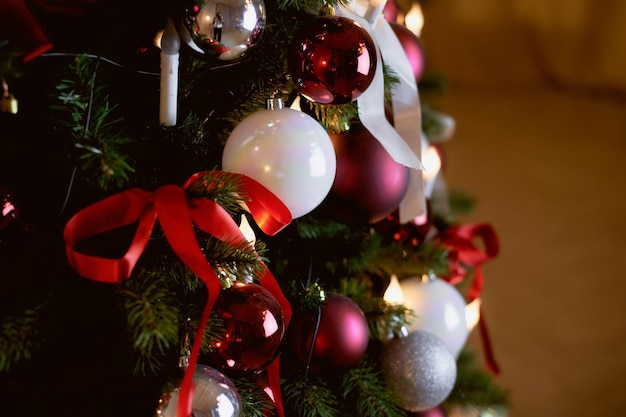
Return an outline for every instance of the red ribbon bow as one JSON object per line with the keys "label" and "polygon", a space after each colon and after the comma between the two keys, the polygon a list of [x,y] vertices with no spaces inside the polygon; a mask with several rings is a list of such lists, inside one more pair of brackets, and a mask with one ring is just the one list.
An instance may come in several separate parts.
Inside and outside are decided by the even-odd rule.
{"label": "red ribbon bow", "polygon": [[[480,296],[484,282],[481,265],[499,254],[499,241],[494,229],[490,224],[479,224],[468,224],[450,227],[440,235],[440,242],[449,249],[449,274],[445,279],[452,284],[457,284],[465,279],[467,272],[462,265],[466,265],[473,268],[474,272],[473,280],[468,292],[468,301],[472,302]],[[500,369],[495,358],[484,317],[481,309],[478,323],[485,352],[486,364],[493,373],[498,374]],[[484,247],[482,249],[473,242],[480,238]]]}
{"label": "red ribbon bow", "polygon": [[[183,188],[175,185],[165,185],[152,192],[136,188],[127,190],[90,205],[73,216],[67,223],[64,230],[67,257],[71,266],[83,277],[101,282],[118,283],[129,278],[148,241],[157,218],[172,250],[207,286],[208,300],[203,311],[192,348],[188,366],[181,384],[177,415],[183,417],[189,417],[191,413],[192,381],[202,341],[202,337],[214,303],[221,290],[220,281],[200,249],[193,228],[194,224],[201,230],[235,246],[245,240],[242,232],[226,210],[214,201],[205,198],[187,199],[184,191],[202,178],[206,172],[200,172],[189,178]],[[242,191],[250,198],[246,203],[258,226],[266,233],[272,235],[277,233],[291,221],[291,214],[284,204],[273,194],[257,182],[243,175],[220,172],[219,175],[238,176],[242,185]],[[114,259],[84,254],[74,250],[80,240],[136,222],[138,226],[128,249],[122,257]],[[266,267],[259,283],[274,295],[282,308],[287,328],[292,314],[290,305],[270,271]],[[277,357],[267,368],[269,385],[274,393],[276,406],[280,417],[284,416],[280,392],[279,361]],[[207,187],[215,186],[216,181],[201,184]]]}

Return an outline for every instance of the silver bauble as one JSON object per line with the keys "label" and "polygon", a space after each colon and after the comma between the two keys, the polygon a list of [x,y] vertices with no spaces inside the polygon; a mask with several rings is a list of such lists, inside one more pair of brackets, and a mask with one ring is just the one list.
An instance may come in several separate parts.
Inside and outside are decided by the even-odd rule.
{"label": "silver bauble", "polygon": [[396,395],[399,401],[398,406],[408,411],[417,412],[432,408],[442,403],[451,392],[455,384],[457,371],[455,358],[440,339],[434,335],[425,331],[418,330],[411,333],[406,336],[388,341],[384,346],[381,359],[382,369],[387,385]]}
{"label": "silver bauble", "polygon": [[[197,417],[243,417],[243,407],[238,392],[230,379],[214,368],[204,365],[198,364],[195,369],[193,379],[192,416]],[[160,400],[156,415],[160,417],[175,417],[177,412],[178,403],[179,389],[175,389]]]}
{"label": "silver bauble", "polygon": [[191,2],[185,7],[181,30],[181,38],[200,58],[212,62],[214,66],[220,66],[239,59],[253,46],[257,43],[265,27],[266,18],[265,13],[265,5],[263,0],[200,0]]}

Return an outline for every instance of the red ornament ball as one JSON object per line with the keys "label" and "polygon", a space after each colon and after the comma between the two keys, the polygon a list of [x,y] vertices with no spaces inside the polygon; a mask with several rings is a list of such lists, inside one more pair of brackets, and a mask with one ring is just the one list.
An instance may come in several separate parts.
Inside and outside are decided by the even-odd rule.
{"label": "red ornament ball", "polygon": [[359,123],[353,123],[350,131],[329,134],[334,147],[337,158],[336,174],[331,190],[324,200],[316,210],[320,215],[349,224],[375,223],[383,219],[397,209],[408,188],[410,172],[409,168],[393,160],[377,139],[363,126]]}
{"label": "red ornament ball", "polygon": [[399,41],[409,61],[416,82],[419,82],[423,74],[425,65],[425,53],[421,42],[418,36],[405,26],[399,23],[394,22],[390,22],[390,25]]}
{"label": "red ornament ball", "polygon": [[215,366],[223,370],[259,372],[272,362],[277,355],[279,346],[282,341],[285,329],[283,312],[278,302],[269,291],[257,284],[235,283],[232,287],[221,292],[214,305],[213,314],[223,321],[225,331],[220,339],[212,343],[213,352],[211,356]]}
{"label": "red ornament ball", "polygon": [[[363,357],[368,346],[369,338],[369,330],[367,321],[363,312],[355,302],[339,293],[327,293],[327,298],[321,309],[319,324],[316,335],[315,330],[318,319],[318,311],[311,312],[295,317],[290,326],[290,344],[297,359],[304,367],[307,363],[310,351],[313,346],[309,371],[317,374],[325,370],[334,371],[347,369],[357,364]],[[314,334],[316,339],[313,344]]]}
{"label": "red ornament ball", "polygon": [[308,99],[321,104],[345,104],[357,99],[369,86],[374,78],[377,62],[376,45],[366,30],[352,19],[339,16],[320,16],[307,23],[296,35],[289,47],[287,60],[289,71],[300,93]]}

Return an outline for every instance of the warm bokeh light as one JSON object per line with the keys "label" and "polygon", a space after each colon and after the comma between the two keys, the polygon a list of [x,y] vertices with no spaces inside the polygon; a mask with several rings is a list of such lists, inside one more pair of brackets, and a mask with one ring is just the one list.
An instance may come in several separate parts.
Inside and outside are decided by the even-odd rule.
{"label": "warm bokeh light", "polygon": [[246,239],[250,242],[252,246],[254,246],[256,239],[255,233],[254,232],[249,223],[246,216],[242,214],[241,219],[241,223],[239,227],[239,228]]}
{"label": "warm bokeh light", "polygon": [[465,312],[467,325],[469,331],[473,330],[477,324],[480,318],[480,302],[481,304],[480,298],[476,298],[476,299],[469,303],[466,307]]}
{"label": "warm bokeh light", "polygon": [[404,300],[403,292],[400,286],[398,279],[396,275],[391,275],[390,283],[383,296],[384,300],[390,303],[403,304]]}
{"label": "warm bokeh light", "polygon": [[415,35],[420,36],[424,23],[424,18],[420,4],[416,2],[414,2],[412,7],[409,11],[405,16],[404,19],[405,26],[412,31]]}

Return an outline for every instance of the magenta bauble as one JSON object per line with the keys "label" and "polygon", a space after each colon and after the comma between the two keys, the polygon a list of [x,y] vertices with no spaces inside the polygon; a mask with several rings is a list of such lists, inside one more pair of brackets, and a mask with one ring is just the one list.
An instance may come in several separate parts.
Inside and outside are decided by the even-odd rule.
{"label": "magenta bauble", "polygon": [[310,365],[310,371],[314,373],[322,372],[326,370],[334,371],[347,369],[357,364],[363,357],[368,346],[369,338],[369,330],[367,321],[364,314],[357,304],[347,297],[336,293],[327,293],[327,298],[321,309],[321,314],[319,318],[319,327],[313,344],[313,340],[318,319],[318,310],[295,316],[290,326],[289,342],[294,354],[300,363],[305,366],[307,362],[311,348],[313,345]]}
{"label": "magenta bauble", "polygon": [[352,19],[339,16],[320,16],[307,23],[298,31],[289,47],[288,54],[288,65],[289,71],[300,93],[310,100],[322,104],[345,104],[357,99],[369,86],[373,80],[377,64],[376,44],[366,30]]}
{"label": "magenta bauble", "polygon": [[257,372],[263,370],[276,356],[285,331],[285,326],[283,312],[278,302],[269,291],[257,284],[236,283],[233,287],[222,291],[216,300],[213,310],[213,315],[223,321],[224,332],[222,337],[212,343],[213,352],[211,356],[215,366],[224,371],[228,370]]}
{"label": "magenta bauble", "polygon": [[359,123],[353,123],[350,131],[330,135],[337,158],[336,174],[331,190],[325,199],[315,212],[325,217],[349,224],[361,224],[378,222],[397,209],[407,190],[409,182],[410,169],[405,166],[394,161],[376,138],[365,128]]}
{"label": "magenta bauble", "polygon": [[399,11],[399,10],[398,6],[396,2],[392,0],[388,0],[385,4],[383,11],[384,18],[389,22],[397,22]]}
{"label": "magenta bauble", "polygon": [[411,417],[448,417],[448,416],[444,408],[440,406],[436,406],[438,407],[431,408],[423,411],[419,411],[414,413],[409,413],[407,414]]}
{"label": "magenta bauble", "polygon": [[425,56],[423,47],[419,37],[405,26],[401,24],[393,22],[389,23],[399,41],[407,57],[416,81],[419,82],[423,74],[425,65]]}

